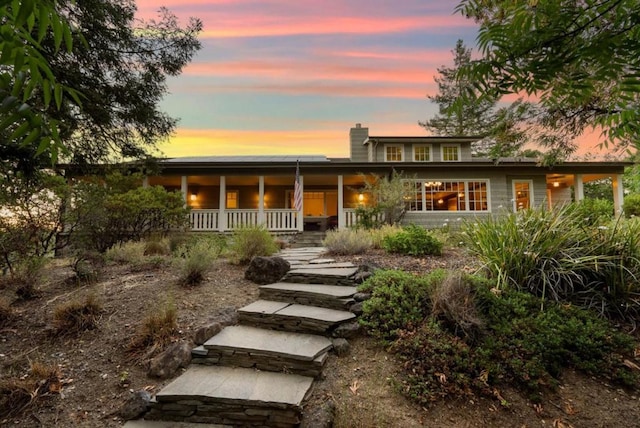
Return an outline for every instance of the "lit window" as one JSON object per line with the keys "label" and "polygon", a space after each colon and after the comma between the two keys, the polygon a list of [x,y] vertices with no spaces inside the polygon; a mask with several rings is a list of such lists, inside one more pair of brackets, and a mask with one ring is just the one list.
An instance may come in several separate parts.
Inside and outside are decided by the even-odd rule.
{"label": "lit window", "polygon": [[238,195],[238,191],[228,191],[226,194],[226,208],[229,209],[237,209],[239,206]]}
{"label": "lit window", "polygon": [[488,180],[482,180],[470,181],[464,180],[410,180],[407,187],[407,194],[405,195],[406,209],[412,212],[447,211],[489,211],[488,196]]}
{"label": "lit window", "polygon": [[532,207],[533,200],[533,196],[532,192],[533,184],[531,180],[514,180],[513,184],[514,200],[514,211],[528,209]]}
{"label": "lit window", "polygon": [[431,161],[431,145],[419,145],[413,147],[413,160],[416,162],[427,162]]}
{"label": "lit window", "polygon": [[447,162],[456,161],[460,161],[460,145],[444,145],[441,147],[442,155],[442,161]]}
{"label": "lit window", "polygon": [[403,161],[403,146],[399,145],[385,145],[385,161],[390,162],[399,162]]}

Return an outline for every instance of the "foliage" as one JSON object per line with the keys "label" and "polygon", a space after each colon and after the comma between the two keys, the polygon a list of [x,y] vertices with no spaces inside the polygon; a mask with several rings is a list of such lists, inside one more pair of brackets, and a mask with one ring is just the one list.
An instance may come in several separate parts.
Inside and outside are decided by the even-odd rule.
{"label": "foliage", "polygon": [[571,302],[580,306],[593,308],[610,317],[622,316],[632,321],[640,310],[640,290],[637,279],[640,275],[640,221],[628,221],[621,219],[607,226],[590,227],[585,225],[584,212],[570,205],[550,210],[543,209],[527,210],[498,217],[488,217],[467,224],[462,236],[469,250],[479,258],[488,274],[496,280],[499,288],[512,288],[528,291],[541,298]]}
{"label": "foliage", "polygon": [[392,225],[384,224],[379,227],[370,229],[368,230],[370,238],[372,243],[372,247],[377,249],[381,249],[383,240],[388,236],[393,235],[403,230],[399,225]]}
{"label": "foliage", "polygon": [[144,240],[144,249],[143,254],[146,256],[150,256],[157,255],[161,256],[170,254],[169,240],[162,237],[158,235],[152,235]]}
{"label": "foliage", "polygon": [[382,242],[382,248],[386,251],[392,253],[398,253],[416,256],[429,255],[442,255],[443,243],[435,238],[431,233],[421,226],[413,225],[409,225],[399,232],[395,234],[386,236]]}
{"label": "foliage", "polygon": [[128,176],[113,174],[102,180],[94,179],[77,183],[73,208],[70,212],[70,223],[73,229],[73,242],[76,247],[92,249],[102,253],[117,244],[132,240],[138,240],[146,236],[161,234],[185,226],[188,218],[182,197],[179,191],[169,192],[160,186],[146,187],[139,186],[140,177],[136,175]]}
{"label": "foliage", "polygon": [[0,176],[0,266],[13,272],[16,264],[20,264],[23,260],[34,257],[41,257],[64,246],[66,242],[58,237],[64,226],[64,218],[62,214],[62,208],[69,195],[69,188],[62,177],[55,176],[44,173],[30,178],[22,177],[6,180]]}
{"label": "foliage", "polygon": [[95,251],[87,250],[89,251],[80,251],[75,254],[72,264],[72,269],[75,275],[75,280],[81,283],[90,283],[96,281],[99,277],[104,266],[105,259],[104,255]]}
{"label": "foliage", "polygon": [[411,192],[411,188],[409,183],[402,174],[394,170],[390,177],[371,174],[369,178],[361,174],[361,178],[365,185],[363,192],[369,194],[372,205],[373,211],[362,211],[367,215],[368,223],[362,226],[378,227],[381,224],[396,224],[401,221],[405,213],[405,196]]}
{"label": "foliage", "polygon": [[15,315],[7,300],[0,298],[0,328],[3,328],[10,324],[13,319],[14,319]]}
{"label": "foliage", "polygon": [[0,418],[10,418],[18,415],[37,403],[43,398],[60,392],[62,385],[62,376],[58,365],[48,365],[34,361],[30,363],[30,369],[27,375],[16,377],[7,377],[0,380]]}
{"label": "foliage", "polygon": [[456,11],[480,24],[478,43],[483,57],[458,75],[459,79],[475,81],[476,90],[491,97],[511,93],[536,95],[545,114],[540,122],[547,130],[560,129],[561,138],[550,138],[540,141],[560,151],[573,150],[570,140],[590,126],[602,128],[609,141],[620,147],[636,144],[640,131],[637,125],[639,121],[640,63],[637,53],[640,49],[640,30],[637,25],[640,15],[640,4],[635,0],[606,0],[598,2],[543,1],[516,2],[505,0],[461,0]]}
{"label": "foliage", "polygon": [[532,400],[538,401],[542,392],[555,386],[564,367],[570,367],[610,379],[620,384],[632,387],[637,386],[639,375],[623,364],[626,358],[633,358],[634,342],[630,336],[615,331],[608,323],[589,312],[568,306],[553,305],[540,312],[535,298],[528,294],[511,291],[496,295],[484,287],[479,287],[476,299],[477,308],[484,319],[487,331],[475,345],[446,331],[432,318],[417,328],[402,333],[392,349],[400,354],[406,370],[405,389],[410,397],[424,405],[450,394],[457,396],[475,391],[500,398],[498,388],[507,382],[528,392]]}
{"label": "foliage", "polygon": [[631,216],[640,217],[640,194],[633,194],[625,196],[623,206],[623,210],[626,216],[631,217]]}
{"label": "foliage", "polygon": [[140,263],[144,258],[145,246],[146,246],[145,242],[137,241],[130,241],[115,245],[107,250],[105,253],[105,259],[108,261],[124,264],[131,264]]}
{"label": "foliage", "polygon": [[276,243],[274,238],[264,226],[247,226],[234,229],[231,239],[231,243],[229,248],[231,261],[236,264],[248,264],[254,256],[270,256],[278,251],[279,247]]}
{"label": "foliage", "polygon": [[172,340],[178,331],[177,318],[177,310],[174,301],[168,301],[161,306],[153,309],[149,313],[138,327],[136,333],[130,342],[127,350],[131,354],[136,354],[147,350],[150,355],[162,348]]}
{"label": "foliage", "polygon": [[441,270],[437,270],[425,275],[419,276],[400,271],[390,270],[382,270],[377,272],[358,287],[358,291],[371,293],[371,298],[365,301],[363,305],[363,314],[359,322],[367,328],[368,332],[381,340],[389,342],[397,339],[400,330],[407,329],[420,325],[430,309],[430,291],[434,284],[441,282],[444,278],[445,272]]}
{"label": "foliage", "polygon": [[32,256],[21,260],[20,262],[11,273],[11,280],[15,288],[16,295],[20,298],[26,300],[34,298],[39,296],[38,286],[42,281],[44,274],[44,269],[48,261],[44,257],[38,256]]}
{"label": "foliage", "polygon": [[75,335],[84,331],[92,330],[97,328],[99,319],[103,309],[101,304],[94,295],[89,295],[83,300],[77,300],[66,303],[59,306],[54,310],[53,319],[53,326],[55,330],[55,334],[59,336],[71,335]]}
{"label": "foliage", "polygon": [[0,174],[12,174],[14,170],[30,173],[36,170],[35,158],[40,158],[51,166],[56,160],[61,149],[60,124],[46,113],[47,109],[59,112],[65,99],[70,96],[80,104],[77,92],[61,83],[54,75],[54,69],[49,62],[42,45],[49,38],[52,42],[48,51],[54,56],[63,57],[72,51],[72,28],[64,17],[55,11],[55,3],[47,1],[29,1],[17,2],[5,1],[0,4],[0,32],[2,36],[0,40],[0,129],[0,158],[4,161],[0,167]]}
{"label": "foliage", "polygon": [[370,233],[368,231],[360,229],[340,229],[327,231],[326,235],[323,241],[323,246],[325,246],[330,254],[341,255],[348,255],[361,254],[372,248],[372,242]]}
{"label": "foliage", "polygon": [[437,69],[440,76],[435,78],[439,92],[435,95],[429,95],[428,99],[439,106],[439,113],[433,117],[419,124],[435,135],[456,136],[483,136],[482,140],[473,144],[472,148],[476,156],[495,158],[514,156],[525,142],[526,134],[517,127],[522,122],[526,122],[533,109],[531,104],[518,100],[506,107],[496,108],[499,99],[495,97],[476,97],[468,103],[457,105],[453,108],[455,101],[468,92],[474,92],[474,83],[468,80],[456,79],[456,71],[471,64],[471,50],[465,47],[462,40],[458,40],[453,51],[454,59],[453,67],[443,66]]}
{"label": "foliage", "polygon": [[612,201],[604,199],[596,199],[586,198],[571,205],[574,210],[571,214],[571,217],[576,221],[585,226],[598,226],[610,223],[614,215],[614,206]]}
{"label": "foliage", "polygon": [[184,258],[179,260],[180,266],[179,283],[184,286],[191,286],[200,284],[204,280],[206,275],[211,269],[214,261],[220,256],[222,249],[218,242],[211,240],[200,239],[190,246],[186,248],[183,253]]}
{"label": "foliage", "polygon": [[369,230],[370,229],[378,228],[383,225],[384,221],[384,216],[381,207],[377,206],[366,206],[362,205],[357,207],[354,212],[356,217],[356,227]]}

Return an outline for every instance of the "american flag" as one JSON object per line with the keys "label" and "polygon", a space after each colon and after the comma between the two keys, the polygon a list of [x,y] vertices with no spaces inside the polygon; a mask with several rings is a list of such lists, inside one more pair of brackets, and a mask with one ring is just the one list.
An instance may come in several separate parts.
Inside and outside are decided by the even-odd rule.
{"label": "american flag", "polygon": [[296,165],[296,169],[294,189],[294,208],[297,212],[302,210],[303,198],[302,187],[300,181],[299,163],[297,160]]}

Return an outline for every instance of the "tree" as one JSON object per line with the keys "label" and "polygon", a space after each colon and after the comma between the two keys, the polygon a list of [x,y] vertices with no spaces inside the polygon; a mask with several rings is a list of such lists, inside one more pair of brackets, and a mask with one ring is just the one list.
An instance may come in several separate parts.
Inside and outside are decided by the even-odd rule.
{"label": "tree", "polygon": [[453,67],[443,66],[437,69],[441,76],[435,78],[439,92],[435,95],[428,95],[428,99],[435,103],[439,106],[439,113],[426,121],[418,123],[437,135],[457,136],[466,135],[486,137],[472,146],[474,155],[478,156],[496,158],[515,155],[525,142],[525,134],[519,125],[527,121],[533,108],[531,104],[519,100],[505,107],[498,107],[499,98],[488,96],[476,96],[464,103],[455,102],[467,93],[475,91],[473,81],[456,77],[460,69],[467,68],[472,62],[471,58],[472,50],[466,47],[462,40],[458,40],[453,51],[454,59]]}
{"label": "tree", "polygon": [[640,3],[636,0],[610,0],[560,1],[462,0],[456,8],[457,12],[481,24],[477,41],[483,57],[456,74],[458,79],[474,82],[476,92],[491,97],[512,93],[525,93],[537,97],[544,114],[540,118],[539,125],[556,132],[539,141],[558,153],[573,151],[572,140],[587,127],[600,127],[613,147],[623,148],[633,145],[637,147],[640,140],[640,27]]}
{"label": "tree", "polygon": [[364,184],[364,188],[360,190],[370,196],[371,206],[359,206],[356,210],[356,215],[358,219],[358,225],[366,229],[377,227],[383,224],[387,224],[391,225],[400,223],[406,211],[406,202],[405,197],[411,193],[411,184],[403,175],[394,170],[390,176],[372,174],[368,177],[363,174],[359,175]]}
{"label": "tree", "polygon": [[[76,163],[93,163],[127,159],[143,158],[151,152],[159,141],[168,137],[174,130],[177,121],[159,110],[158,104],[166,92],[166,76],[177,76],[201,46],[196,37],[202,27],[200,20],[192,19],[186,27],[181,29],[175,16],[161,8],[159,19],[145,22],[134,19],[136,8],[133,0],[60,0],[55,3],[57,14],[65,18],[76,31],[64,34],[73,47],[70,51],[60,51],[56,32],[46,32],[39,45],[39,52],[46,61],[57,84],[76,90],[80,97],[55,98],[55,103],[47,102],[48,97],[31,97],[27,100],[50,121],[58,124],[58,132],[64,147],[63,160]],[[9,138],[3,144],[3,157],[18,166],[25,158],[36,158],[35,169],[50,160],[32,144],[21,144],[19,140]],[[38,16],[34,29],[38,26]]]}

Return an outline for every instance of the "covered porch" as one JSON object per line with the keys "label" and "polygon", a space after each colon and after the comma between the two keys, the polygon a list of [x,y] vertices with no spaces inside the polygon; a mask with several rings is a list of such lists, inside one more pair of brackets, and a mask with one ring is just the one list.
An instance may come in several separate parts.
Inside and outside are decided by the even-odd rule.
{"label": "covered porch", "polygon": [[575,174],[567,174],[558,172],[546,175],[547,190],[547,202],[549,207],[560,205],[575,201],[580,201],[585,199],[584,184],[602,180],[607,180],[611,182],[611,189],[613,197],[614,211],[616,216],[621,216],[624,196],[623,180],[623,174],[617,173],[597,173]]}

